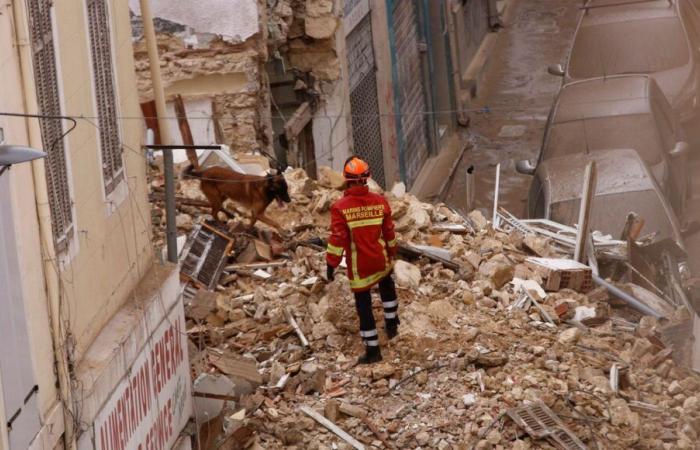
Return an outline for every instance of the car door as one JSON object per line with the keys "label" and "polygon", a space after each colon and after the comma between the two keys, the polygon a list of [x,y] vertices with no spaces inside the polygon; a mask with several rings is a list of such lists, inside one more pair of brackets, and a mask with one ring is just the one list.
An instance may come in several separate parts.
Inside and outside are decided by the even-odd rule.
{"label": "car door", "polygon": [[[656,119],[662,143],[668,155],[671,155],[672,150],[681,142],[685,140],[684,134],[670,106],[665,98],[660,92],[652,94],[652,104],[654,115]],[[668,159],[672,178],[667,196],[672,206],[678,217],[683,217],[690,189],[690,178],[688,172],[688,156],[684,154],[679,156],[669,156]]]}
{"label": "car door", "polygon": [[700,47],[700,1],[696,0],[680,0],[679,5],[680,13],[686,28],[686,31],[691,42],[692,47],[696,52]]}
{"label": "car door", "polygon": [[544,187],[541,177],[542,177],[542,173],[538,170],[532,179],[529,192],[528,201],[528,218],[544,218],[546,214],[546,199]]}

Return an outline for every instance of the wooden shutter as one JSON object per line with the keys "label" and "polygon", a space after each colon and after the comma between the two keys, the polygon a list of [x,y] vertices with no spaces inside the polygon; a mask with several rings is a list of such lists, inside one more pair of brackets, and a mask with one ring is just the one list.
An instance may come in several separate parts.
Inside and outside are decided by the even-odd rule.
{"label": "wooden shutter", "polygon": [[116,95],[112,55],[111,30],[108,8],[106,0],[87,0],[87,11],[95,95],[96,99],[102,162],[103,173],[106,194],[110,194],[124,177],[122,153],[117,118]]}
{"label": "wooden shutter", "polygon": [[[46,163],[46,174],[53,233],[56,246],[59,251],[65,249],[73,231],[72,202],[69,188],[64,141],[61,137],[63,133],[63,125],[61,120],[51,119],[40,119],[40,126],[44,150],[47,154]],[[51,16],[52,0],[27,0],[27,6],[32,48],[33,64],[39,112],[44,115],[61,115],[56,62]]]}

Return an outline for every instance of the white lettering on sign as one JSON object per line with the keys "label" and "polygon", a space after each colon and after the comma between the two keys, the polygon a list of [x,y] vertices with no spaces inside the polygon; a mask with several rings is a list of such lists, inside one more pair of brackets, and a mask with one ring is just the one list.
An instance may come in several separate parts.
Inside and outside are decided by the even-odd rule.
{"label": "white lettering on sign", "polygon": [[142,352],[136,359],[129,373],[119,384],[106,404],[98,414],[94,422],[95,440],[95,448],[101,450],[166,450],[171,448],[190,417],[192,405],[190,391],[191,387],[183,305],[178,302],[168,316],[151,336]]}
{"label": "white lettering on sign", "polygon": [[344,30],[346,37],[353,30],[370,11],[370,4],[369,0],[360,0],[358,4],[346,15],[343,18],[343,22]]}

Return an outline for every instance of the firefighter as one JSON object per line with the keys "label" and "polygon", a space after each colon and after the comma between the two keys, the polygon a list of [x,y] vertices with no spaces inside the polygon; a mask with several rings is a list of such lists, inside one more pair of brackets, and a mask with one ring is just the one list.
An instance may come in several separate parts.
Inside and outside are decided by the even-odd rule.
{"label": "firefighter", "polygon": [[344,177],[346,181],[345,195],[331,206],[331,234],[328,241],[327,252],[327,279],[333,281],[335,271],[345,253],[349,283],[354,294],[356,307],[360,323],[360,334],[366,349],[365,355],[359,358],[358,363],[367,364],[381,361],[382,357],[380,350],[377,330],[372,310],[371,289],[378,284],[380,296],[383,303],[386,335],[390,340],[397,335],[399,322],[398,313],[398,303],[395,286],[392,276],[393,261],[397,248],[395,233],[389,204],[383,196],[369,192],[367,182],[370,177],[370,168],[368,163],[357,157],[349,157],[344,166]]}

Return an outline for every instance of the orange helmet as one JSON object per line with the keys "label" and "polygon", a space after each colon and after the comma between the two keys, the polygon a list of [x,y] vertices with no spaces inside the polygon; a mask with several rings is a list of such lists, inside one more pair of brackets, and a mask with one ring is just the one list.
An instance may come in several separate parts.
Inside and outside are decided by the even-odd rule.
{"label": "orange helmet", "polygon": [[345,161],[343,174],[346,181],[360,181],[365,182],[370,176],[370,168],[368,163],[361,159],[355,156],[352,156]]}

